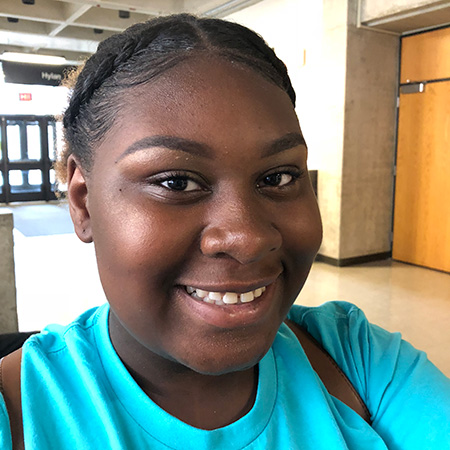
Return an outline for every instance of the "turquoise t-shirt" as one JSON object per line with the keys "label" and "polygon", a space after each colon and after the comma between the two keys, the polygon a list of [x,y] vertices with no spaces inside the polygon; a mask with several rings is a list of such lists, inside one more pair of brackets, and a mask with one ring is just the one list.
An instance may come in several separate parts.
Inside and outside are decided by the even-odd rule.
{"label": "turquoise t-shirt", "polygon": [[[210,431],[198,429],[184,423],[164,411],[145,395],[124,367],[110,342],[108,328],[108,305],[88,311],[67,327],[52,326],[27,341],[23,349],[21,380],[25,447],[34,450],[130,449],[225,450],[244,449],[276,450],[327,450],[360,449],[381,450],[439,450],[450,449],[450,380],[426,359],[426,355],[402,340],[398,333],[392,334],[367,322],[365,316],[356,306],[343,302],[330,302],[316,308],[293,306],[289,318],[303,326],[323,345],[347,375],[371,411],[373,424],[369,425],[355,412],[329,394],[311,367],[296,337],[286,325],[282,325],[271,348],[259,364],[259,380],[255,405],[245,416],[228,426]],[[0,449],[12,449],[8,417],[3,399],[0,395]]]}

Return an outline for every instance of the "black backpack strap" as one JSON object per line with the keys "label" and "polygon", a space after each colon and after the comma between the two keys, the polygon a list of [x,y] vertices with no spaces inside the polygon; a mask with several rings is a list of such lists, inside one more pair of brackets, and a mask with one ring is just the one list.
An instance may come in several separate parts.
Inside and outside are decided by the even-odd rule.
{"label": "black backpack strap", "polygon": [[24,445],[23,426],[22,419],[20,374],[22,349],[19,349],[1,359],[0,362],[0,391],[3,395],[7,409],[10,423],[13,447],[14,450],[24,450]]}
{"label": "black backpack strap", "polygon": [[34,334],[39,333],[39,331],[33,331],[31,332],[22,332],[8,333],[4,334],[4,333],[0,334],[0,358],[1,358],[9,354],[22,347],[24,343],[30,336]]}
{"label": "black backpack strap", "polygon": [[360,415],[367,423],[371,424],[371,416],[367,407],[356,390],[347,377],[334,360],[318,342],[303,328],[291,320],[286,320],[286,323],[297,337],[312,367],[323,383],[330,394],[344,403]]}

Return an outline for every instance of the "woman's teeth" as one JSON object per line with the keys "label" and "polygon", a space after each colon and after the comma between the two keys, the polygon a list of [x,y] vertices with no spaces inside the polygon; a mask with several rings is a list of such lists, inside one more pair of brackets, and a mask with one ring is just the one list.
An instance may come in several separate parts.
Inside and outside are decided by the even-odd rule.
{"label": "woman's teeth", "polygon": [[186,286],[186,291],[193,297],[204,302],[211,303],[219,305],[230,304],[236,304],[247,303],[251,302],[256,298],[260,297],[266,289],[266,287],[262,287],[255,290],[243,293],[225,292],[226,293],[216,292],[212,292],[199,289],[188,286]]}

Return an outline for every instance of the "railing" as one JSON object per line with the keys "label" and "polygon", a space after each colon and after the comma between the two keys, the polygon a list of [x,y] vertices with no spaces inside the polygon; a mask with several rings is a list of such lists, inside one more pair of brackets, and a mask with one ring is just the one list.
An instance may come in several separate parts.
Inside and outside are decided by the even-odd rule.
{"label": "railing", "polygon": [[47,116],[6,116],[0,116],[0,132],[1,145],[0,158],[0,203],[6,203],[18,201],[49,200],[55,199],[55,176],[52,167],[60,142],[60,129],[54,118]]}

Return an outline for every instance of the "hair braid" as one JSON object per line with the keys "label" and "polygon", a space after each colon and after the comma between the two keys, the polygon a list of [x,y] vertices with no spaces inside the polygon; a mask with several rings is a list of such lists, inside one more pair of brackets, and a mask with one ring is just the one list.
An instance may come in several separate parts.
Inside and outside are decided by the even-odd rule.
{"label": "hair braid", "polygon": [[63,117],[65,147],[56,164],[57,175],[60,181],[65,182],[67,159],[70,154],[75,154],[88,172],[93,161],[93,144],[101,140],[114,123],[120,103],[124,101],[124,91],[128,88],[145,83],[163,73],[191,55],[205,51],[248,66],[284,90],[295,106],[295,93],[284,64],[267,45],[261,36],[238,24],[217,19],[200,18],[187,14],[181,14],[153,19],[147,22],[133,25],[122,33],[113,36],[100,43],[96,53],[88,59],[75,80],[72,75],[72,88],[71,99]]}
{"label": "hair braid", "polygon": [[[82,105],[87,105],[92,97],[95,91],[100,87],[104,80],[111,76],[113,72],[130,58],[135,52],[137,48],[143,46],[143,42],[132,39],[124,40],[129,37],[125,34],[113,35],[110,39],[100,43],[97,53],[87,60],[82,71],[79,75],[72,94],[70,103],[64,115],[64,127],[68,128],[76,119]],[[107,53],[102,49],[107,46]]]}

